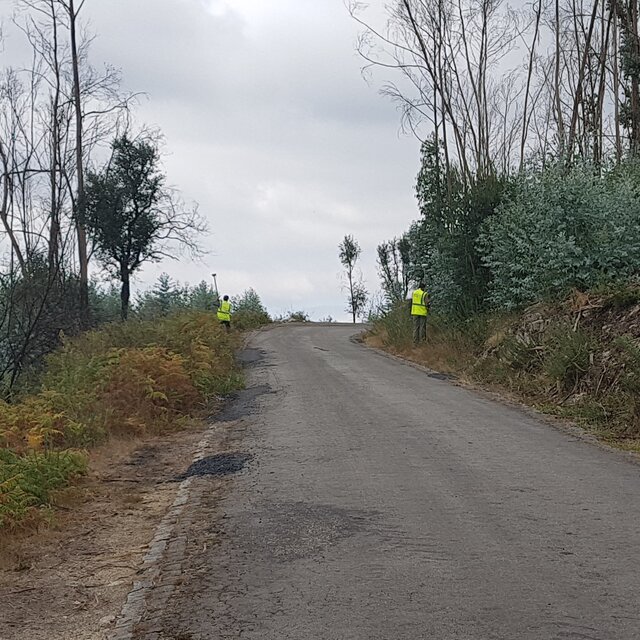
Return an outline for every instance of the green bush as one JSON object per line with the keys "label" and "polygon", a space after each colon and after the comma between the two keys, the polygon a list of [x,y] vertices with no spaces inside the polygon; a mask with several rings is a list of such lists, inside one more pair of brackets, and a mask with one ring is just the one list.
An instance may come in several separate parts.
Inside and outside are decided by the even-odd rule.
{"label": "green bush", "polygon": [[0,523],[15,524],[38,506],[50,503],[51,491],[63,486],[84,469],[83,457],[66,449],[77,447],[89,447],[114,434],[142,434],[177,429],[209,401],[242,386],[242,377],[235,363],[233,338],[222,329],[214,314],[207,312],[187,312],[168,316],[154,322],[134,320],[124,323],[113,323],[73,338],[63,338],[63,346],[48,357],[39,390],[11,403],[0,402]]}
{"label": "green bush", "polygon": [[284,318],[280,319],[285,322],[310,322],[310,317],[306,312],[302,310],[296,311],[290,311]]}
{"label": "green bush", "polygon": [[246,330],[255,329],[259,327],[270,323],[271,319],[258,294],[254,289],[249,288],[240,296],[232,298],[232,323],[234,327],[240,330]]}
{"label": "green bush", "polygon": [[384,342],[385,346],[390,346],[395,349],[402,350],[412,345],[413,341],[413,328],[409,303],[397,303],[379,317],[374,323],[374,331],[384,336]]}
{"label": "green bush", "polygon": [[627,435],[640,433],[640,347],[637,342],[628,337],[620,337],[616,342],[616,346],[620,354],[620,358],[623,368],[620,382],[620,386],[625,393],[626,399],[624,406],[625,418],[623,432]]}
{"label": "green bush", "polygon": [[469,317],[483,310],[487,305],[487,288],[491,274],[483,261],[477,240],[484,221],[495,213],[509,187],[509,180],[505,177],[477,176],[470,184],[454,166],[445,176],[446,161],[442,144],[438,147],[431,138],[423,143],[421,151],[421,168],[417,178],[416,194],[422,219],[412,225],[406,237],[409,244],[410,274],[414,282],[424,278],[431,297],[432,307],[435,312],[450,315]]}
{"label": "green bush", "polygon": [[489,292],[490,301],[496,308],[509,309],[525,305],[542,299],[563,297],[573,288],[583,291],[607,283],[623,281],[640,270],[640,191],[637,166],[630,164],[614,170],[602,177],[589,165],[576,166],[569,170],[562,167],[551,167],[542,172],[524,175],[515,183],[510,196],[484,224],[478,242],[485,266],[490,269],[492,277]]}
{"label": "green bush", "polygon": [[233,312],[232,321],[233,327],[239,330],[247,330],[256,329],[270,323],[271,319],[267,312],[254,311],[245,309],[241,309]]}
{"label": "green bush", "polygon": [[232,338],[223,331],[214,314],[206,312],[184,312],[153,321],[131,320],[125,323],[115,323],[64,341],[63,347],[48,358],[41,397],[46,397],[50,413],[65,416],[62,441],[66,446],[89,446],[115,432],[142,433],[161,429],[167,420],[179,425],[176,415],[188,415],[208,400],[237,389],[242,385],[242,377],[235,364]]}
{"label": "green bush", "polygon": [[59,451],[33,452],[23,455],[19,455],[6,449],[0,449],[0,528],[15,526],[39,508],[52,505],[54,491],[63,488],[74,478],[86,472],[87,462],[86,456],[81,453],[73,451]]}
{"label": "green bush", "polygon": [[540,369],[542,353],[541,354],[542,346],[532,341],[526,341],[509,333],[504,338],[496,350],[495,354],[498,360],[505,364],[511,369],[515,371],[532,372]]}
{"label": "green bush", "polygon": [[598,287],[594,290],[594,294],[603,296],[602,304],[604,309],[612,309],[616,311],[622,311],[640,303],[640,286],[637,281],[634,281],[625,283],[612,285],[612,284],[605,285]]}

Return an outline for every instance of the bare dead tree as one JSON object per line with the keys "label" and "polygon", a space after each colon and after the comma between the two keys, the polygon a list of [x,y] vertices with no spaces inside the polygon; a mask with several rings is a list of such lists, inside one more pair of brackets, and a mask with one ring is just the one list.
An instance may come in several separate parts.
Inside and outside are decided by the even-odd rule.
{"label": "bare dead tree", "polygon": [[80,59],[78,51],[78,17],[86,0],[81,0],[77,8],[74,0],[59,0],[67,12],[69,21],[69,33],[71,49],[73,80],[73,102],[75,113],[76,143],[76,188],[75,217],[78,247],[78,256],[80,275],[80,307],[84,322],[88,324],[89,309],[88,286],[89,281],[88,272],[88,260],[87,236],[84,224],[85,193],[84,180],[83,128],[84,120],[82,105],[80,81]]}
{"label": "bare dead tree", "polygon": [[[582,54],[577,80],[577,85],[573,100],[573,105],[567,144],[567,158],[570,160],[573,154],[573,150],[579,121],[578,116],[580,106],[584,103],[583,96],[583,84],[587,62],[589,58],[592,37],[597,16],[597,12],[600,0],[594,0],[592,11],[587,34],[585,38],[583,56]],[[584,124],[584,117],[581,122]]]}
{"label": "bare dead tree", "polygon": [[[366,22],[361,3],[350,3],[351,16],[365,29],[359,44],[359,51],[369,66],[378,66],[399,71],[405,80],[402,84],[386,84],[385,92],[403,105],[404,121],[409,123],[412,131],[418,132],[422,123],[430,124],[438,140],[444,141],[446,165],[451,166],[451,154],[468,182],[476,176],[494,173],[496,165],[504,166],[504,149],[494,146],[499,137],[510,144],[511,134],[504,136],[504,117],[513,118],[517,109],[505,109],[500,97],[505,92],[492,74],[515,47],[521,31],[520,20],[501,0],[400,0],[388,9],[389,23],[386,28],[378,28]],[[520,92],[520,80],[510,72],[505,75],[511,91]],[[509,122],[508,129],[520,129],[520,123]]]}
{"label": "bare dead tree", "polygon": [[[135,96],[122,96],[119,90],[120,73],[109,67],[99,74],[89,63],[90,37],[79,27],[78,14],[84,2],[79,5],[61,0],[17,0],[18,11],[13,22],[31,48],[31,62],[19,70],[7,69],[0,72],[0,227],[6,240],[7,256],[0,269],[0,378],[11,385],[24,369],[57,344],[61,329],[68,333],[79,329],[78,318],[85,318],[81,326],[86,326],[86,287],[80,287],[78,271],[85,285],[78,246],[78,166],[81,174],[91,164],[93,151],[110,139],[128,118],[128,107]],[[79,130],[77,103],[79,89],[81,105]],[[73,38],[71,33],[72,17],[76,17]]]}
{"label": "bare dead tree", "polygon": [[[447,167],[456,165],[467,183],[479,176],[522,169],[528,157],[540,158],[543,163],[549,157],[563,158],[570,163],[575,155],[599,164],[610,154],[621,160],[624,149],[621,127],[628,131],[628,149],[631,153],[640,141],[640,73],[634,72],[633,60],[640,69],[640,45],[635,4],[629,0],[535,0],[516,12],[500,0],[400,0],[387,6],[387,25],[373,25],[362,3],[350,2],[349,9],[363,30],[358,49],[368,66],[398,71],[403,81],[385,83],[384,92],[402,105],[403,126],[422,139],[431,134],[444,143]],[[509,60],[525,60],[510,67]]]}
{"label": "bare dead tree", "polygon": [[532,80],[534,69],[536,48],[539,40],[540,28],[543,6],[542,0],[538,0],[537,6],[535,10],[535,25],[529,50],[529,54],[523,111],[523,118],[520,145],[520,153],[519,170],[521,171],[523,167],[525,158],[526,143],[528,135],[531,116],[529,106]]}

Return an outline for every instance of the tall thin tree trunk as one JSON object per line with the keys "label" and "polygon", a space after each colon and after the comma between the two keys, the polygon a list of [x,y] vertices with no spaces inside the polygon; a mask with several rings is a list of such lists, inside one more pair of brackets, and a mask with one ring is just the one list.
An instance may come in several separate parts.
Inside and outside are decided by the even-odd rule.
{"label": "tall thin tree trunk", "polygon": [[71,48],[73,75],[73,92],[76,126],[76,152],[77,174],[76,223],[76,227],[78,243],[78,254],[80,273],[80,302],[81,320],[85,325],[89,325],[88,273],[88,258],[86,230],[84,225],[85,203],[85,197],[83,155],[83,120],[80,85],[79,62],[77,43],[77,16],[73,0],[69,0],[68,11],[69,9]]}
{"label": "tall thin tree trunk", "polygon": [[[618,19],[617,10],[612,10],[613,16],[613,77],[614,111],[615,143],[616,163],[620,164],[622,157],[622,145],[620,125],[619,102],[620,81],[618,60],[619,48]],[[612,0],[613,7],[615,7],[616,0]]]}
{"label": "tall thin tree trunk", "polygon": [[452,193],[451,170],[448,144],[447,123],[444,100],[444,75],[442,55],[443,43],[443,34],[446,24],[446,16],[443,15],[443,5],[442,0],[438,1],[438,19],[439,41],[437,64],[438,81],[440,88],[440,107],[442,123],[442,134],[444,153],[445,169],[445,173],[447,188],[447,201],[450,205]]}
{"label": "tall thin tree trunk", "polygon": [[54,0],[50,0],[50,6],[52,22],[52,36],[53,62],[55,78],[55,85],[51,109],[51,159],[50,176],[51,210],[48,256],[49,275],[52,280],[58,277],[59,273],[60,218],[60,201],[58,189],[59,172],[61,167],[60,148],[60,134],[59,107],[61,90],[60,73],[58,53],[58,26]]}
{"label": "tall thin tree trunk", "polygon": [[10,183],[9,168],[9,159],[1,140],[0,141],[0,159],[3,169],[2,181],[3,185],[2,194],[2,200],[0,203],[0,216],[3,226],[11,245],[11,256],[17,260],[22,274],[26,275],[27,268],[25,259],[9,218]]}
{"label": "tall thin tree trunk", "polygon": [[523,113],[522,133],[521,137],[519,171],[522,171],[524,160],[527,136],[528,135],[529,119],[528,108],[530,92],[530,88],[533,71],[533,66],[535,58],[535,50],[538,37],[540,20],[542,12],[542,0],[539,0],[536,12],[536,17],[534,33],[532,40],[529,58]]}
{"label": "tall thin tree trunk", "polygon": [[445,99],[444,93],[444,88],[439,82],[437,73],[433,66],[433,62],[428,54],[425,42],[415,17],[409,0],[401,0],[403,6],[404,6],[411,30],[415,36],[418,43],[424,64],[433,82],[438,83],[440,93],[443,98],[443,102],[450,119],[452,128],[457,146],[459,159],[462,165],[463,172],[466,178],[471,175],[465,152],[466,145],[464,143],[463,136],[457,123],[449,98]]}
{"label": "tall thin tree trunk", "polygon": [[126,266],[121,266],[121,270],[120,274],[121,280],[121,320],[125,322],[128,318],[130,298],[130,276],[129,271]]}
{"label": "tall thin tree trunk", "polygon": [[355,325],[356,321],[356,310],[354,297],[353,274],[353,267],[350,267],[348,273],[349,285],[350,289],[351,307],[353,322]]}
{"label": "tall thin tree trunk", "polygon": [[564,157],[565,147],[565,136],[564,125],[560,92],[561,81],[560,74],[560,23],[559,0],[555,0],[555,72],[554,83],[555,103],[557,123],[558,135],[559,155]]}
{"label": "tall thin tree trunk", "polygon": [[600,0],[595,0],[594,3],[591,16],[583,54],[578,74],[576,90],[574,97],[573,107],[567,146],[567,162],[570,162],[573,151],[573,148],[579,123],[578,121],[579,109],[583,99],[583,86],[585,70],[591,45],[591,41],[597,14],[598,5]]}
{"label": "tall thin tree trunk", "polygon": [[[640,83],[638,70],[634,69],[630,77],[631,83],[631,154],[635,157],[640,151]],[[629,35],[632,40],[633,56],[635,61],[640,60],[640,40],[638,30],[638,0],[630,0],[630,14]]]}
{"label": "tall thin tree trunk", "polygon": [[[599,65],[599,76],[598,97],[595,117],[594,119],[597,125],[595,136],[594,162],[598,165],[602,162],[604,155],[604,141],[603,120],[604,100],[605,96],[607,67],[606,65],[610,39],[611,28],[614,15],[614,11],[610,9],[607,21],[606,31],[603,36],[603,41]],[[606,4],[606,0],[603,0],[603,14],[602,18],[604,22],[604,15],[607,9]]]}

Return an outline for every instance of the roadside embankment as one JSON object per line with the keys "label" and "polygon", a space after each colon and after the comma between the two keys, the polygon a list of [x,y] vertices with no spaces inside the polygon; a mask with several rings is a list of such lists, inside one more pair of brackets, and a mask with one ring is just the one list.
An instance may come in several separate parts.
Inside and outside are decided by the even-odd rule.
{"label": "roadside embankment", "polygon": [[463,380],[504,392],[547,413],[572,420],[608,442],[627,449],[640,450],[640,285],[631,285],[615,290],[585,293],[577,291],[560,303],[539,303],[519,312],[484,315],[462,320],[434,316],[430,317],[426,344],[413,346],[411,320],[407,307],[396,307],[378,321],[365,339],[366,344],[381,348],[438,371],[455,375]]}
{"label": "roadside embankment", "polygon": [[49,357],[36,383],[10,402],[0,402],[0,530],[6,531],[29,528],[47,518],[55,504],[64,499],[64,491],[88,470],[91,449],[113,439],[129,440],[169,434],[183,428],[203,414],[220,396],[242,386],[242,378],[234,359],[235,337],[223,332],[212,313],[186,312],[147,322],[135,321],[113,324],[65,341],[62,347]]}

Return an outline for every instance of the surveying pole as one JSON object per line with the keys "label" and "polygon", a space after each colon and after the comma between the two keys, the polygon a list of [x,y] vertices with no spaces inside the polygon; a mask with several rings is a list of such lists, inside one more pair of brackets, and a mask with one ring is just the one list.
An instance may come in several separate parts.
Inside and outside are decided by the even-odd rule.
{"label": "surveying pole", "polygon": [[217,274],[215,273],[210,274],[212,275],[214,281],[214,285],[216,296],[216,303],[215,305],[216,309],[220,307],[220,298],[217,283],[217,278],[216,280]]}
{"label": "surveying pole", "polygon": [[213,273],[211,274],[214,280],[214,285],[216,294],[219,299],[219,295],[217,283],[217,278],[216,280],[217,274],[215,273]]}

